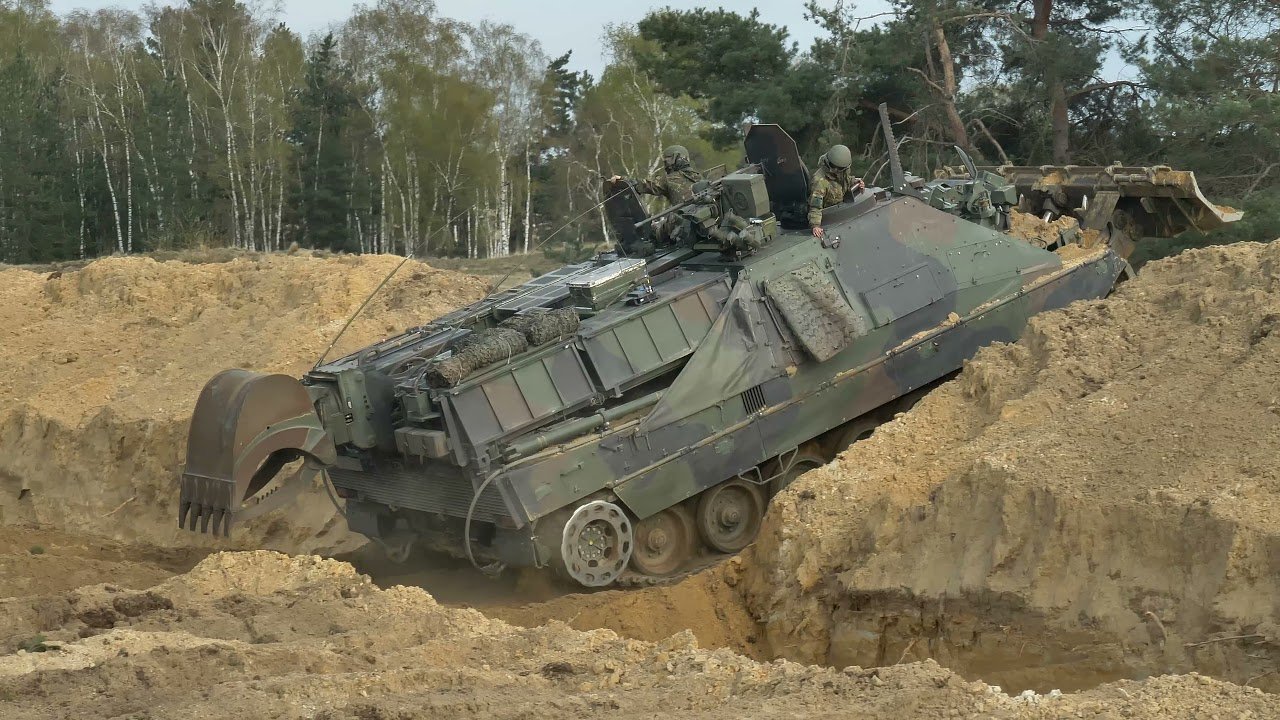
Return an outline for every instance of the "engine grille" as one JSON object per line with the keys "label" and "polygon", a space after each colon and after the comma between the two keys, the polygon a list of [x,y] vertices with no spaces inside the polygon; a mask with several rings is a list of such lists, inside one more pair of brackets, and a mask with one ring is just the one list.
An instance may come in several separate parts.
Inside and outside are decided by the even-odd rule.
{"label": "engine grille", "polygon": [[743,392],[740,396],[745,410],[747,414],[754,414],[765,407],[765,399],[762,386],[758,385]]}
{"label": "engine grille", "polygon": [[[411,464],[381,465],[374,470],[360,471],[337,468],[330,469],[329,474],[335,487],[354,492],[359,499],[397,507],[464,518],[474,494],[470,479],[460,473],[448,473],[432,472],[428,467]],[[477,503],[473,517],[475,521],[493,522],[501,517],[512,517],[496,484],[487,487]]]}

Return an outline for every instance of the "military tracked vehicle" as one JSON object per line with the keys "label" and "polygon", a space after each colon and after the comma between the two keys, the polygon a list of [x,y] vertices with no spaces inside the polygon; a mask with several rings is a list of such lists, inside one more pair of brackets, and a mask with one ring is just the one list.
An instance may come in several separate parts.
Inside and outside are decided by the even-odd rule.
{"label": "military tracked vehicle", "polygon": [[[548,567],[587,587],[608,586],[626,577],[669,577],[700,557],[739,551],[754,539],[769,499],[802,472],[823,463],[958,368],[984,344],[1016,341],[1030,315],[1106,294],[1130,271],[1125,258],[1135,239],[1217,227],[1240,216],[1203,198],[1191,174],[1160,167],[976,167],[968,160],[927,182],[903,172],[896,152],[889,153],[890,187],[870,187],[824,211],[825,237],[813,237],[805,221],[810,177],[792,139],[777,125],[754,125],[745,135],[746,166],[697,188],[695,199],[667,211],[678,230],[665,246],[634,194],[618,184],[605,187],[618,250],[571,264],[293,378],[229,369],[210,380],[197,401],[181,485],[179,525],[226,535],[235,523],[285,504],[320,472],[352,530],[382,543],[396,559],[418,545],[444,549],[485,567]],[[1008,234],[1015,208],[1049,219],[1071,214],[1081,229],[1030,241]],[[279,470],[300,459],[304,470],[285,480]],[[626,252],[635,247],[655,248],[640,258]]]}

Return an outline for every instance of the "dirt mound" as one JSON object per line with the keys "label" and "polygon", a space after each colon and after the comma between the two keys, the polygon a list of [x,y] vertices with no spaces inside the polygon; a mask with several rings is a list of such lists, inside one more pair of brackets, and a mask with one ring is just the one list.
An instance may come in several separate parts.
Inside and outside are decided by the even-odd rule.
{"label": "dirt mound", "polygon": [[[216,372],[229,366],[297,375],[309,368],[355,309],[401,259],[389,256],[310,257],[274,255],[239,258],[219,263],[160,262],[142,257],[100,259],[79,270],[44,275],[21,269],[0,269],[0,361],[6,368],[0,388],[0,525],[37,524],[156,544],[211,542],[176,530],[176,472],[183,458],[188,419],[201,386]],[[405,266],[348,330],[336,352],[350,351],[483,296],[483,281],[412,262]],[[331,527],[332,509],[324,498],[298,505],[288,524],[267,517],[237,538],[239,543],[295,550],[331,549],[345,542],[345,529]]]}
{"label": "dirt mound", "polygon": [[14,719],[137,717],[427,718],[443,717],[556,718],[630,714],[722,718],[789,716],[1071,718],[1085,712],[1147,719],[1206,711],[1263,717],[1272,709],[1269,696],[1204,678],[1173,678],[1103,687],[1086,694],[1011,697],[983,683],[969,682],[930,661],[872,670],[819,668],[783,661],[762,664],[724,650],[704,650],[687,631],[655,643],[623,639],[607,629],[582,634],[559,623],[535,629],[517,628],[470,611],[445,608],[417,588],[379,589],[344,562],[263,552],[213,554],[190,571],[143,592],[100,585],[58,595],[0,601],[0,716]]}
{"label": "dirt mound", "polygon": [[959,377],[826,467],[810,472],[776,500],[746,566],[747,602],[754,617],[767,619],[766,638],[773,651],[795,659],[833,664],[880,665],[930,656],[966,674],[1014,687],[1086,687],[1107,679],[1195,669],[1280,691],[1280,468],[1280,243],[1238,245],[1200,250],[1152,264],[1108,300],[1081,303],[1033,318],[1021,342],[982,350]]}
{"label": "dirt mound", "polygon": [[1078,237],[1085,247],[1093,247],[1101,237],[1096,230],[1082,230],[1079,223],[1074,217],[1064,215],[1052,221],[1046,221],[1035,215],[1014,210],[1010,214],[1010,226],[1007,234],[1042,247],[1053,245],[1065,240],[1070,241]]}

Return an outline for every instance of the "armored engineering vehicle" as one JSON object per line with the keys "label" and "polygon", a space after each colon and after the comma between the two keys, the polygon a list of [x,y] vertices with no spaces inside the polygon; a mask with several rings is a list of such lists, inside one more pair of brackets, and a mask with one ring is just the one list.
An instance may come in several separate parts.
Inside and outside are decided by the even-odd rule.
{"label": "armored engineering vehicle", "polygon": [[[929,183],[907,174],[890,152],[891,186],[869,188],[824,211],[825,238],[814,238],[804,221],[810,176],[791,138],[776,125],[754,125],[745,135],[746,166],[698,188],[694,200],[667,211],[678,216],[676,237],[663,246],[633,192],[611,184],[607,208],[619,241],[617,250],[554,271],[293,378],[229,369],[210,380],[197,401],[181,483],[179,525],[226,535],[233,523],[280,506],[320,473],[352,530],[382,543],[394,559],[418,545],[441,548],[489,567],[548,567],[585,586],[608,586],[623,578],[667,576],[712,553],[734,553],[753,541],[769,499],[801,472],[823,463],[959,367],[984,344],[1016,341],[1030,315],[1106,294],[1130,271],[1125,258],[1135,239],[1217,227],[1240,216],[1205,200],[1191,175],[1161,167],[1020,167],[947,169]],[[1049,219],[1071,214],[1083,230],[1029,242],[1007,233],[1015,208]],[[300,459],[303,471],[286,478],[281,468]],[[656,246],[646,257],[628,256],[627,248]]]}

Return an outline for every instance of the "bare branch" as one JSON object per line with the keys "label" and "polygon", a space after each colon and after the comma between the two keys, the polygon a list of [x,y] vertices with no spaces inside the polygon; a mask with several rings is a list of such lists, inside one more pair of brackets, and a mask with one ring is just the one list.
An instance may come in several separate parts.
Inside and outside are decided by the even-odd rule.
{"label": "bare branch", "polygon": [[848,18],[848,22],[862,22],[883,17],[896,17],[898,13],[894,11],[887,11],[870,15],[850,18]]}
{"label": "bare branch", "polygon": [[1191,643],[1184,643],[1184,647],[1197,647],[1215,643],[1237,640],[1264,638],[1264,635],[1258,634],[1245,634],[1239,635],[1215,638],[1199,642]]}
{"label": "bare branch", "polygon": [[924,71],[914,67],[907,67],[906,69],[917,74],[934,90],[941,95],[945,97],[946,93],[942,87],[928,77]]}
{"label": "bare branch", "polygon": [[1003,12],[982,12],[948,17],[939,20],[944,24],[949,24],[974,20],[990,19],[1001,20],[1007,23],[1009,28],[1024,40],[1030,43],[1039,42],[1026,33],[1019,25],[1028,19],[1024,16]]}
{"label": "bare branch", "polygon": [[981,119],[975,117],[971,122],[988,141],[993,146],[1001,160],[1002,164],[1011,164],[1010,160],[1004,150],[1002,146],[995,138]]}
{"label": "bare branch", "polygon": [[[891,107],[886,108],[891,116],[901,122],[905,122],[911,120],[919,111],[909,113],[903,110],[898,109]],[[870,110],[877,110],[879,106],[875,103],[865,99],[858,102],[859,107]]]}
{"label": "bare branch", "polygon": [[1068,94],[1068,99],[1072,99],[1076,97],[1100,90],[1126,86],[1136,91],[1149,88],[1145,84],[1124,80],[1096,83],[1085,87]]}
{"label": "bare branch", "polygon": [[1268,167],[1258,174],[1247,190],[1244,195],[1245,199],[1249,198],[1256,190],[1260,184],[1270,173],[1274,169],[1280,165],[1280,163],[1271,163]]}
{"label": "bare branch", "polygon": [[907,116],[892,124],[899,125],[913,120],[916,116],[934,106],[936,103],[931,103],[917,109]]}

